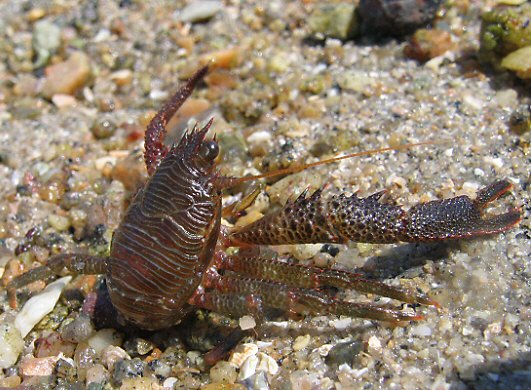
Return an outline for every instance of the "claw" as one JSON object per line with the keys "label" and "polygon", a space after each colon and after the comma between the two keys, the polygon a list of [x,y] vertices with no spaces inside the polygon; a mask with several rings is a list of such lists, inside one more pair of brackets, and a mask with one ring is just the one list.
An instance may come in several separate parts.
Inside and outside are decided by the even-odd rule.
{"label": "claw", "polygon": [[508,230],[521,220],[521,215],[519,210],[514,209],[502,214],[491,216],[485,218],[482,214],[484,208],[509,190],[513,186],[504,180],[493,183],[479,190],[475,200],[471,200],[468,196],[461,196],[451,199],[434,201],[418,205],[411,208],[404,219],[404,232],[400,238],[404,241],[414,241],[437,240],[463,238],[496,234]]}

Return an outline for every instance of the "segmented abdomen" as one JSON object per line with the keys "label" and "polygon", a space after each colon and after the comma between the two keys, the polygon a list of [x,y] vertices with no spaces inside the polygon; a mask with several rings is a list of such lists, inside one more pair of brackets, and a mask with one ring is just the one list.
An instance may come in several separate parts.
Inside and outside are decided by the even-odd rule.
{"label": "segmented abdomen", "polygon": [[187,301],[197,287],[210,260],[219,231],[218,213],[220,205],[213,191],[209,178],[182,160],[170,157],[163,161],[144,189],[136,195],[113,239],[110,261],[107,278],[111,300],[118,310],[127,320],[147,329],[155,329],[164,328],[178,323],[187,310]]}

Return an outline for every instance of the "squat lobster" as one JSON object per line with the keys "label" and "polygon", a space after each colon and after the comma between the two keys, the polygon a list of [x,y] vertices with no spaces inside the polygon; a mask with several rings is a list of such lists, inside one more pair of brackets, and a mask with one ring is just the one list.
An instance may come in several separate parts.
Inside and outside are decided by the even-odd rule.
{"label": "squat lobster", "polygon": [[195,306],[237,316],[250,313],[261,318],[264,308],[278,308],[301,314],[334,314],[369,318],[386,321],[419,320],[421,316],[387,307],[345,301],[335,298],[326,288],[353,289],[389,297],[405,302],[437,305],[434,301],[421,294],[400,289],[344,271],[298,266],[277,261],[263,259],[244,250],[234,255],[226,255],[223,250],[230,246],[243,247],[262,245],[345,242],[350,240],[374,243],[411,242],[449,239],[497,234],[514,226],[521,218],[517,209],[499,215],[483,217],[482,209],[510,189],[512,185],[503,180],[492,183],[479,191],[475,200],[465,196],[419,204],[406,211],[398,206],[380,201],[382,192],[363,198],[341,195],[323,199],[320,189],[309,196],[305,193],[281,209],[247,226],[230,230],[221,225],[222,206],[221,199],[222,190],[247,180],[223,176],[215,169],[218,146],[216,139],[204,140],[213,119],[201,129],[196,128],[185,134],[179,143],[170,147],[164,145],[167,123],[209,70],[205,66],[195,73],[161,109],[150,122],[145,135],[145,160],[149,176],[147,183],[136,194],[113,238],[109,258],[76,254],[62,254],[52,257],[46,264],[14,279],[7,287],[14,304],[16,289],[35,281],[58,273],[65,268],[74,273],[105,274],[111,301],[122,321],[150,330],[160,329],[176,325]]}

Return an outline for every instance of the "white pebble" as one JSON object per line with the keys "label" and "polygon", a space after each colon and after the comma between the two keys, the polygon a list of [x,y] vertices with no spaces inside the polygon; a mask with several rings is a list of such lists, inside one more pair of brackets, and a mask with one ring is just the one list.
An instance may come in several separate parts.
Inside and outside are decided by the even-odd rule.
{"label": "white pebble", "polygon": [[247,316],[242,316],[239,320],[239,325],[242,330],[247,330],[256,327],[256,322],[254,318],[252,316],[246,315]]}
{"label": "white pebble", "polygon": [[0,324],[0,369],[7,368],[15,364],[24,347],[24,341],[20,334],[19,330],[11,323],[5,322]]}
{"label": "white pebble", "polygon": [[330,321],[330,325],[336,329],[339,330],[344,330],[348,328],[352,323],[352,318],[348,317],[343,318],[337,319]]}
{"label": "white pebble", "polygon": [[257,355],[260,360],[259,361],[257,368],[258,371],[264,371],[269,374],[274,375],[276,375],[279,369],[279,367],[277,363],[273,358],[266,354],[261,352],[260,351]]}
{"label": "white pebble", "polygon": [[116,157],[112,156],[105,156],[95,160],[95,166],[98,171],[102,171],[107,164],[111,165],[112,166],[116,165],[117,159]]}
{"label": "white pebble", "polygon": [[272,137],[271,133],[268,131],[257,131],[253,133],[248,137],[247,138],[247,142],[250,143],[261,143],[271,141]]}
{"label": "white pebble", "polygon": [[503,160],[499,157],[494,158],[489,156],[485,156],[483,159],[485,163],[487,163],[498,169],[503,167],[504,165],[504,164]]}
{"label": "white pebble", "polygon": [[93,348],[98,355],[105,350],[108,346],[116,346],[121,344],[122,339],[120,335],[116,330],[112,329],[102,329],[97,332],[93,336],[89,338],[87,342],[90,347]]}
{"label": "white pebble", "polygon": [[432,329],[428,326],[424,324],[420,324],[422,325],[415,326],[411,331],[411,333],[413,336],[422,337],[427,337],[431,336],[432,332]]}
{"label": "white pebble", "polygon": [[474,174],[479,177],[483,177],[485,174],[483,170],[479,168],[475,168],[474,170]]}
{"label": "white pebble", "polygon": [[69,283],[72,278],[70,275],[65,277],[61,278],[50,284],[39,294],[29,299],[15,318],[15,327],[19,330],[22,337],[25,337],[33,328],[39,322],[49,313],[53,310],[65,286]]}
{"label": "white pebble", "polygon": [[381,341],[375,336],[371,336],[368,341],[368,345],[370,350],[372,350],[376,352],[380,351],[382,348]]}
{"label": "white pebble", "polygon": [[177,384],[178,380],[178,379],[174,377],[169,377],[165,379],[163,383],[163,387],[169,389],[173,389],[176,382]]}
{"label": "white pebble", "polygon": [[306,335],[302,336],[298,336],[295,340],[293,346],[294,351],[299,351],[307,347],[310,343],[311,338],[310,335]]}
{"label": "white pebble", "polygon": [[258,346],[254,344],[250,343],[246,343],[239,345],[235,348],[230,357],[229,362],[237,367],[241,367],[242,365],[249,356],[253,356],[257,354],[258,350]]}
{"label": "white pebble", "polygon": [[256,371],[259,362],[259,358],[255,355],[251,356],[249,356],[243,363],[240,368],[240,371],[238,376],[238,380],[242,381],[252,376]]}
{"label": "white pebble", "polygon": [[213,1],[205,0],[203,1],[197,1],[190,4],[185,7],[181,12],[179,16],[179,20],[192,23],[206,20],[214,16],[215,14],[223,9],[223,4],[219,1]]}
{"label": "white pebble", "polygon": [[328,356],[329,352],[333,347],[333,345],[331,344],[325,344],[318,348],[319,355],[324,357]]}
{"label": "white pebble", "polygon": [[126,351],[119,347],[113,346],[109,346],[103,351],[102,356],[102,362],[108,370],[111,373],[115,364],[119,361],[127,359],[129,360],[130,358]]}

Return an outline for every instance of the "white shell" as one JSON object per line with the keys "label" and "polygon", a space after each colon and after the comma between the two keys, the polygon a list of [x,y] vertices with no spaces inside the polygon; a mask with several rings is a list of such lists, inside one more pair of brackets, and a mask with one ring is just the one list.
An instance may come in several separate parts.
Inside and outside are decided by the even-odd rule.
{"label": "white shell", "polygon": [[50,284],[39,294],[29,299],[17,315],[14,322],[15,326],[20,332],[21,336],[24,337],[32,330],[34,326],[38,323],[49,313],[53,310],[65,286],[69,283],[72,278],[70,275],[57,280]]}

